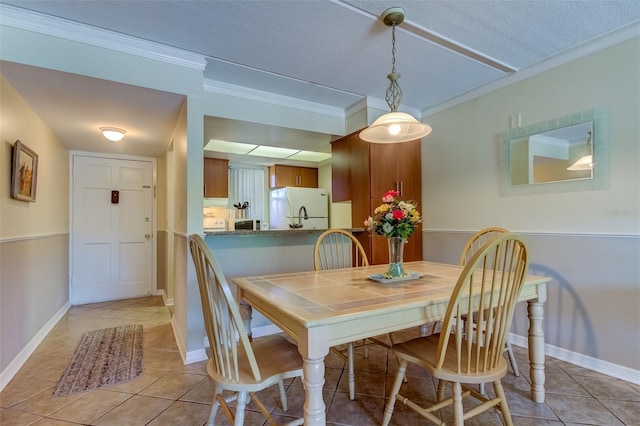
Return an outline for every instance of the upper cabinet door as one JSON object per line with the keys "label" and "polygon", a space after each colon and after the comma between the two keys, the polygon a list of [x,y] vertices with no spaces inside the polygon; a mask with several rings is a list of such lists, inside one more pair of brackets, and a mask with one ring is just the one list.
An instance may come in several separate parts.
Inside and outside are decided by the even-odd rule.
{"label": "upper cabinet door", "polygon": [[420,199],[421,193],[420,140],[396,144],[370,144],[370,157],[371,167],[370,176],[371,194],[372,198],[381,198],[388,190],[395,190],[399,192],[401,197],[405,199]]}
{"label": "upper cabinet door", "polygon": [[399,165],[397,144],[375,144],[371,143],[369,148],[370,156],[370,183],[371,197],[375,200],[379,201],[386,192],[390,190],[399,190],[398,177],[398,169]]}
{"label": "upper cabinet door", "polygon": [[228,198],[228,160],[204,157],[204,198]]}
{"label": "upper cabinet door", "polygon": [[269,167],[269,182],[270,188],[293,187],[303,187],[318,188],[318,169],[314,168],[280,165],[274,165]]}

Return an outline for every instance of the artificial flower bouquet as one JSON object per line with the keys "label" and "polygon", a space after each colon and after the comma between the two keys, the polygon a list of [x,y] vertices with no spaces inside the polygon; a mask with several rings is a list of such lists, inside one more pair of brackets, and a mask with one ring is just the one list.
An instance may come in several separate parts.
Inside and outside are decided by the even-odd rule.
{"label": "artificial flower bouquet", "polygon": [[373,215],[363,222],[367,229],[385,237],[401,237],[406,242],[407,238],[414,232],[417,226],[422,220],[421,216],[416,207],[415,202],[398,199],[399,191],[391,190],[386,192],[382,198],[383,203],[374,210]]}

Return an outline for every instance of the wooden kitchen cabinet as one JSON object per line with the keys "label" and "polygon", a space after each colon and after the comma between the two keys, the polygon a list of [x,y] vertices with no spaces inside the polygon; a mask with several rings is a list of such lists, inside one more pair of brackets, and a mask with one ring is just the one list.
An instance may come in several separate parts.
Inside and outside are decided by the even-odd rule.
{"label": "wooden kitchen cabinet", "polygon": [[371,167],[375,172],[371,174],[371,194],[375,197],[377,193],[381,195],[390,190],[395,190],[399,192],[401,197],[405,199],[414,199],[421,197],[421,175],[420,152],[420,141],[414,141],[398,144],[370,144],[369,150]]}
{"label": "wooden kitchen cabinet", "polygon": [[[352,227],[362,227],[365,219],[371,215],[374,209],[382,203],[382,197],[388,190],[398,190],[403,199],[415,201],[421,214],[421,169],[420,140],[396,144],[375,144],[361,141],[358,131],[332,142],[332,198],[334,202],[351,200]],[[386,238],[366,231],[355,235],[363,245],[371,264],[383,264],[388,262],[388,250]],[[405,246],[404,261],[422,260],[422,227],[420,224]]]}
{"label": "wooden kitchen cabinet", "polygon": [[318,169],[314,168],[282,165],[273,165],[269,167],[269,176],[270,188],[293,187],[303,187],[318,188]]}
{"label": "wooden kitchen cabinet", "polygon": [[228,160],[222,159],[204,157],[204,198],[228,198]]}

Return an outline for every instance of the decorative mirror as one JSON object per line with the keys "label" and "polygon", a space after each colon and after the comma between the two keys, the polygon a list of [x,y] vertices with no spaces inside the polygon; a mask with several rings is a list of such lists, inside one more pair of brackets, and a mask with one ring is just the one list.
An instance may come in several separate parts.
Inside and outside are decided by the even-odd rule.
{"label": "decorative mirror", "polygon": [[513,195],[577,191],[601,189],[608,187],[609,164],[608,135],[608,115],[605,110],[594,109],[523,127],[516,128],[500,134],[500,159],[501,191],[502,195]]}

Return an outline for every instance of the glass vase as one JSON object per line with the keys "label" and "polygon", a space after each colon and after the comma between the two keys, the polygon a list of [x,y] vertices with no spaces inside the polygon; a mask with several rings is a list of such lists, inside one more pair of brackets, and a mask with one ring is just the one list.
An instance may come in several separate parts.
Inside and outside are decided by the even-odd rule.
{"label": "glass vase", "polygon": [[404,270],[403,261],[403,257],[405,241],[400,237],[387,237],[389,254],[389,262],[388,269],[385,275],[386,278],[399,278],[404,277],[407,275]]}

